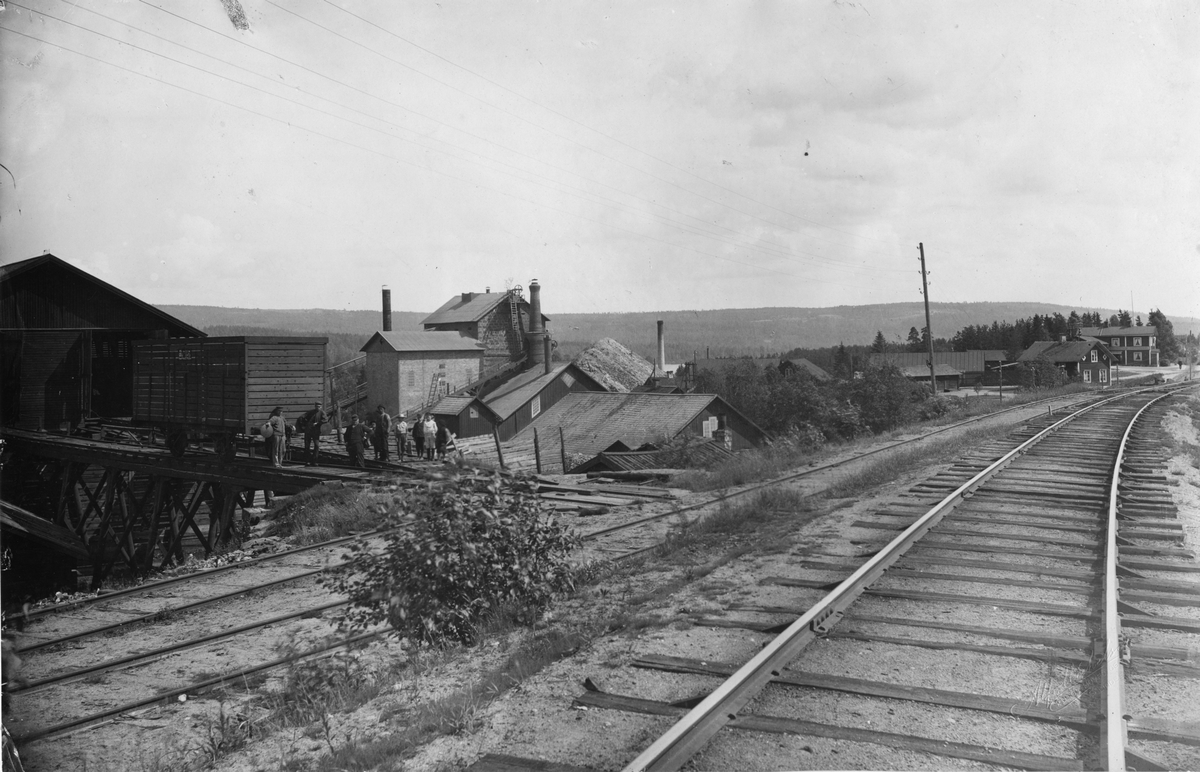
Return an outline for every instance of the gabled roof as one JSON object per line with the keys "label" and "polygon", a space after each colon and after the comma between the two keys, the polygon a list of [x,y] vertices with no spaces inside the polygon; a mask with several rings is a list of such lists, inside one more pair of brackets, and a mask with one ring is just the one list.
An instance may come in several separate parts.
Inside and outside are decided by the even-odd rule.
{"label": "gabled roof", "polygon": [[446,416],[460,414],[469,407],[473,406],[494,415],[493,411],[477,398],[470,396],[445,396],[431,408],[427,410],[430,414]]}
{"label": "gabled roof", "polygon": [[[502,302],[508,302],[509,292],[501,293],[466,293],[453,297],[420,323],[425,326],[445,324],[476,322],[480,320]],[[520,299],[521,305],[528,309],[528,300]],[[543,313],[542,321],[550,321]]]}
{"label": "gabled roof", "polygon": [[1107,348],[1097,340],[1076,340],[1063,343],[1054,341],[1036,341],[1019,356],[1018,362],[1028,362],[1040,357],[1044,357],[1054,363],[1078,362],[1086,358],[1093,348],[1099,348],[1108,353]]}
{"label": "gabled roof", "polygon": [[573,392],[543,412],[534,425],[524,429],[514,438],[513,443],[532,431],[533,427],[562,427],[568,453],[594,455],[618,442],[633,448],[674,438],[709,406],[718,403],[721,412],[740,416],[748,424],[753,425],[717,395],[590,392]]}
{"label": "gabled roof", "polygon": [[[61,292],[63,283],[61,273],[56,281],[53,272],[60,271],[94,286],[101,292],[95,297],[103,301],[97,304],[108,310],[113,308],[111,301],[100,296],[107,294],[127,304],[126,308],[131,307],[162,322],[172,337],[205,337],[204,332],[182,321],[87,272],[51,254],[46,254],[0,266],[0,284],[6,284],[14,280],[35,277],[37,272],[47,272],[46,289],[52,293]],[[84,327],[96,326],[84,323]],[[75,327],[67,323],[66,327]]]}
{"label": "gabled roof", "polygon": [[1083,336],[1098,337],[1100,338],[1118,336],[1116,337],[1137,336],[1145,337],[1148,336],[1158,336],[1157,327],[1151,326],[1113,327],[1083,327],[1079,329],[1079,334]]}
{"label": "gabled roof", "polygon": [[786,357],[781,360],[781,364],[784,362],[789,362],[806,372],[817,380],[831,380],[832,376],[825,370],[805,358],[799,357],[794,358]]}
{"label": "gabled roof", "polygon": [[565,363],[553,367],[549,374],[545,373],[544,367],[536,367],[514,377],[483,397],[483,401],[502,421],[507,419],[523,405],[564,374],[575,379],[584,378],[593,383],[589,376],[571,363]]}
{"label": "gabled roof", "polygon": [[483,352],[485,345],[472,338],[464,337],[453,331],[379,331],[374,334],[360,350],[368,353],[385,352],[437,352],[462,351]]}

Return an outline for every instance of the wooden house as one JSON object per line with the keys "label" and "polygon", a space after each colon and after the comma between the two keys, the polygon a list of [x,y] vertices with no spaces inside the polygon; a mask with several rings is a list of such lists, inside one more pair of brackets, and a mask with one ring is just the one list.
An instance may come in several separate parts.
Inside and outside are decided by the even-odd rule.
{"label": "wooden house", "polygon": [[366,365],[368,405],[372,407],[382,404],[391,415],[401,412],[412,414],[428,407],[442,397],[479,380],[483,367],[485,348],[479,341],[452,331],[402,332],[382,331],[375,333],[361,349],[366,354]]}
{"label": "wooden house", "polygon": [[1133,326],[1131,327],[1085,327],[1080,329],[1078,333],[1081,338],[1098,340],[1109,350],[1116,365],[1158,367],[1160,363],[1157,345],[1157,328],[1153,326]]}
{"label": "wooden house", "polygon": [[133,341],[156,338],[161,339],[205,337],[203,332],[183,322],[51,254],[0,266],[0,379],[0,422],[9,427],[67,432],[85,417],[129,417],[133,409]]}
{"label": "wooden house", "polygon": [[1086,384],[1099,387],[1108,386],[1111,380],[1110,374],[1114,361],[1114,356],[1107,349],[1105,345],[1096,340],[1075,340],[1071,341],[1037,341],[1022,353],[1017,362],[1029,362],[1043,357],[1056,365],[1071,379],[1077,378]]}
{"label": "wooden house", "polygon": [[605,390],[600,384],[574,364],[567,363],[543,369],[530,370],[510,379],[492,392],[483,395],[482,401],[496,417],[498,431],[502,442],[514,436],[533,423],[545,412],[567,395],[576,392],[599,392]]}
{"label": "wooden house", "polygon": [[[444,425],[458,438],[491,437],[493,429],[500,421],[495,413],[476,397],[468,396],[447,396],[442,398],[427,411],[437,420],[439,424]],[[410,421],[415,420],[415,416],[410,415],[405,417]]]}

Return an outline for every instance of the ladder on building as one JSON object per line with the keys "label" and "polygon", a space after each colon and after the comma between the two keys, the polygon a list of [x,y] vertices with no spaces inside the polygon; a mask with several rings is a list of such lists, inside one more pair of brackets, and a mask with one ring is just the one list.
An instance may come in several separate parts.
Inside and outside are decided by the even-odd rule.
{"label": "ladder on building", "polygon": [[508,291],[509,299],[510,315],[512,327],[518,338],[518,340],[522,340],[520,325],[519,304],[522,298],[523,288],[521,285],[517,285]]}
{"label": "ladder on building", "polygon": [[432,407],[435,403],[444,379],[444,373],[440,371],[432,376],[428,397],[424,406]]}

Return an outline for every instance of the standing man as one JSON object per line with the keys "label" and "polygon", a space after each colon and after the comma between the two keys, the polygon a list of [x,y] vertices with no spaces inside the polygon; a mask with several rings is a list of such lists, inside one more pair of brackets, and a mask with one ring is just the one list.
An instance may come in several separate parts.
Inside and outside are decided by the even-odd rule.
{"label": "standing man", "polygon": [[318,459],[321,430],[322,426],[328,419],[320,403],[316,402],[311,410],[306,412],[301,419],[304,433],[305,453],[308,460],[305,465],[315,465]]}
{"label": "standing man", "polygon": [[287,433],[289,429],[283,416],[281,407],[275,407],[271,413],[267,423],[270,425],[271,432],[270,437],[271,441],[270,454],[273,466],[282,467],[288,443]]}
{"label": "standing man", "polygon": [[415,447],[415,457],[418,461],[422,460],[424,453],[424,426],[422,418],[419,413],[414,419],[412,430],[412,434]]}
{"label": "standing man", "polygon": [[393,428],[395,435],[398,453],[398,457],[401,462],[404,460],[407,450],[408,426],[405,415],[402,411],[395,419]]}
{"label": "standing man", "polygon": [[345,432],[345,443],[349,459],[352,464],[359,467],[365,467],[364,446],[365,434],[364,427],[359,421],[358,414],[353,414],[350,419],[350,423]]}
{"label": "standing man", "polygon": [[435,420],[432,414],[426,414],[424,424],[424,430],[426,453],[426,460],[434,460],[438,428]]}
{"label": "standing man", "polygon": [[376,452],[376,459],[385,462],[389,461],[389,449],[391,429],[391,416],[385,412],[385,407],[381,404],[376,407],[373,442]]}

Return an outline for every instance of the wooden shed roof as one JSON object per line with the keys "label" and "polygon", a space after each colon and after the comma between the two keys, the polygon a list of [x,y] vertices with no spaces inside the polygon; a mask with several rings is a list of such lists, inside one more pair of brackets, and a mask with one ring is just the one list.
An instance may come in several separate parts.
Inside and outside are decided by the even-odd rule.
{"label": "wooden shed roof", "polygon": [[485,348],[483,344],[472,338],[462,336],[453,331],[378,331],[368,340],[360,350],[368,353],[389,352],[426,352],[471,351],[482,353]]}
{"label": "wooden shed roof", "polygon": [[[204,332],[182,321],[52,254],[46,254],[0,266],[0,293],[6,300],[0,313],[0,329],[166,329],[171,337],[205,337]],[[20,288],[28,288],[30,295],[22,298]],[[22,304],[34,306],[22,308]]]}

